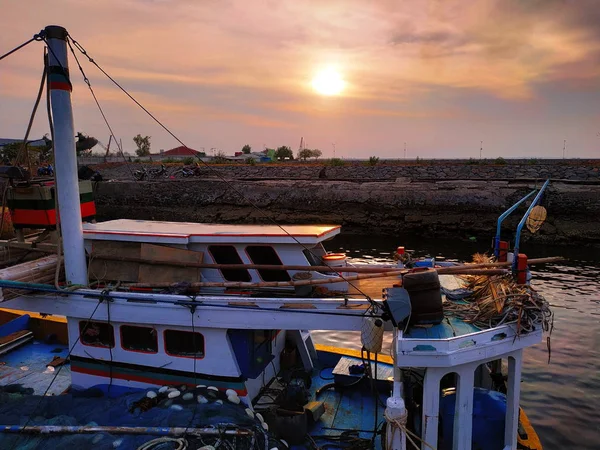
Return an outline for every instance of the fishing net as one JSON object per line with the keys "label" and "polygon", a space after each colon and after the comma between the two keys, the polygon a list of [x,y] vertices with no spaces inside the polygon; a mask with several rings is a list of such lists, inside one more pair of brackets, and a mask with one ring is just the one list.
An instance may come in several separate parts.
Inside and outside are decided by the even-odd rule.
{"label": "fishing net", "polygon": [[[277,446],[276,442],[265,430],[260,420],[254,416],[250,417],[245,410],[245,405],[232,403],[223,393],[200,388],[183,391],[179,397],[171,400],[165,392],[152,399],[148,398],[145,391],[128,394],[115,398],[106,397],[96,390],[78,391],[65,395],[43,397],[31,395],[29,390],[13,386],[0,387],[0,425],[124,426],[139,427],[211,427],[218,430],[237,428],[251,431],[248,436],[227,436],[223,434],[212,436],[185,436],[190,448],[196,449],[206,445],[212,445],[218,449],[251,449]],[[94,448],[94,450],[135,449],[157,437],[156,435],[130,435],[105,433],[52,435],[18,434],[0,433],[0,449],[43,450],[54,448]],[[163,443],[153,449],[167,449],[178,448],[171,443]],[[204,403],[199,403],[198,396],[201,396]]]}

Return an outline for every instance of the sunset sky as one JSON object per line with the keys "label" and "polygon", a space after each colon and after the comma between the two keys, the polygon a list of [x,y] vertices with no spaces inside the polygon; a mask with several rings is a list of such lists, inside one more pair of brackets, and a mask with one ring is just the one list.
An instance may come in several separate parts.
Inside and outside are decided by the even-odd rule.
{"label": "sunset sky", "polygon": [[[600,3],[596,0],[245,0],[51,0],[0,0],[0,55],[50,24],[62,25],[87,49],[91,56],[193,149],[218,149],[230,155],[248,142],[254,150],[288,144],[295,152],[303,136],[308,147],[321,149],[325,158],[332,156],[334,144],[337,157],[363,158],[375,155],[384,158],[402,158],[405,141],[409,158],[479,157],[479,146],[483,139],[483,157],[561,157],[565,138],[569,157],[600,157]],[[43,45],[37,42],[0,62],[0,138],[23,137],[41,74]],[[123,140],[125,152],[136,148],[131,138],[137,134],[150,135],[153,153],[179,145],[85,60],[84,68],[117,136]],[[70,60],[76,128],[107,143],[109,134],[75,64]],[[327,96],[315,90],[315,76],[333,72],[344,85],[339,93]],[[48,131],[42,107],[31,136],[40,137]]]}

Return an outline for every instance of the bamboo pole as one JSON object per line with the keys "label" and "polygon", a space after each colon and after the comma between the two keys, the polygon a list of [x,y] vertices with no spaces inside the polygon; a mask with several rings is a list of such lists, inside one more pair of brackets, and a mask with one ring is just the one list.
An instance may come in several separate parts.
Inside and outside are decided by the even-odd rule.
{"label": "bamboo pole", "polygon": [[86,434],[105,433],[121,435],[129,434],[134,435],[182,436],[188,435],[203,436],[250,436],[254,433],[245,429],[222,429],[209,427],[205,428],[181,427],[143,427],[121,426],[71,426],[49,425],[29,425],[25,426],[15,425],[0,425],[0,432],[15,434],[35,434],[46,435],[69,434]]}
{"label": "bamboo pole", "polygon": [[[281,270],[330,272],[361,273],[380,273],[399,269],[393,267],[358,267],[346,266],[336,267],[328,266],[284,265],[246,264],[225,264],[199,263],[175,261],[166,261],[150,260],[142,258],[108,255],[104,255],[92,253],[90,257],[92,259],[139,263],[143,264],[171,266],[177,267],[190,268],[221,269],[219,270],[232,269]],[[493,267],[504,267],[512,265],[508,262],[500,262],[501,263],[466,264],[441,268],[441,269],[465,270]],[[529,265],[561,261],[565,259],[561,257],[532,259],[528,261]]]}
{"label": "bamboo pole", "polygon": [[[232,288],[245,288],[290,287],[328,284],[342,282],[349,282],[368,279],[395,277],[409,273],[409,270],[404,269],[384,272],[360,274],[352,276],[342,277],[335,277],[320,279],[312,279],[292,281],[276,282],[193,282],[188,284],[187,287],[194,288],[209,287]],[[139,283],[125,284],[124,287],[135,288],[181,288],[181,282],[175,283],[166,282],[162,283]],[[452,271],[451,274],[477,275],[501,275],[509,273],[507,270],[497,269],[489,270],[464,270],[461,272]],[[440,274],[447,273],[441,268],[436,271]]]}

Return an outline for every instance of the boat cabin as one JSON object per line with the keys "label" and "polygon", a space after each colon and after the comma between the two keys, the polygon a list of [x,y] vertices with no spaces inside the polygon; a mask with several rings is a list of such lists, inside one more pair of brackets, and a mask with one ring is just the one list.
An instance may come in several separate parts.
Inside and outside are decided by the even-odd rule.
{"label": "boat cabin", "polygon": [[[84,225],[84,235],[86,251],[90,256],[89,281],[116,281],[138,283],[177,282],[202,282],[206,285],[204,291],[224,291],[226,286],[216,286],[220,283],[260,283],[287,282],[299,279],[323,279],[337,277],[337,273],[306,272],[301,270],[286,270],[247,268],[242,266],[305,266],[326,265],[343,268],[346,264],[345,254],[328,254],[322,244],[340,233],[340,226],[324,225],[294,225],[290,226],[209,224],[132,220],[123,219]],[[345,292],[349,288],[346,282],[327,284],[327,290]],[[277,286],[279,290],[294,291],[294,286]],[[178,267],[172,267],[173,262],[180,262]],[[241,265],[234,269],[228,265]],[[264,289],[272,287],[265,283]]]}

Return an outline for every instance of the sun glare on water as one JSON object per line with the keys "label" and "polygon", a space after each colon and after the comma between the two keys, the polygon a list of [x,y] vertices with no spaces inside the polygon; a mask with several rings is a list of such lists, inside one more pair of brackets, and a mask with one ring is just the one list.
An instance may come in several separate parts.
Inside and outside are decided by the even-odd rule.
{"label": "sun glare on water", "polygon": [[315,91],[323,95],[331,96],[340,94],[343,90],[345,86],[345,83],[338,72],[331,68],[327,68],[316,74],[312,81],[312,86]]}

